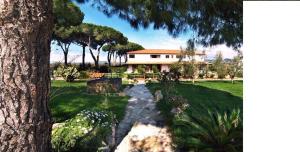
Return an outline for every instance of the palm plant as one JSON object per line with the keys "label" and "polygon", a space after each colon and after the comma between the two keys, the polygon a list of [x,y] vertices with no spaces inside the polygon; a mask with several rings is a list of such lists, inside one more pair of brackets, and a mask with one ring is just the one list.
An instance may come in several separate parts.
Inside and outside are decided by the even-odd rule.
{"label": "palm plant", "polygon": [[191,115],[191,120],[187,121],[186,119],[185,121],[181,120],[181,123],[176,124],[180,126],[188,127],[189,131],[185,133],[188,138],[186,142],[188,149],[192,149],[196,151],[222,152],[235,152],[242,151],[243,135],[242,119],[240,113],[240,109],[233,109],[232,111],[228,111],[223,114],[216,111],[214,112],[208,111],[208,116],[203,116],[199,118]]}

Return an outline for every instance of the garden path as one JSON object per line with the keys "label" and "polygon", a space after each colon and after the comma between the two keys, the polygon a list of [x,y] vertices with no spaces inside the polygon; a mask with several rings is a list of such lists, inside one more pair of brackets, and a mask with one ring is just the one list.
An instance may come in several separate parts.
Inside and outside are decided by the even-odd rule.
{"label": "garden path", "polygon": [[144,84],[137,84],[131,88],[123,91],[128,95],[132,97],[128,100],[128,104],[126,110],[126,114],[123,120],[120,122],[116,132],[116,144],[119,144],[114,152],[148,151],[155,152],[169,152],[173,151],[171,147],[171,137],[166,128],[163,124],[163,120],[159,112],[156,108],[154,98],[150,92]]}

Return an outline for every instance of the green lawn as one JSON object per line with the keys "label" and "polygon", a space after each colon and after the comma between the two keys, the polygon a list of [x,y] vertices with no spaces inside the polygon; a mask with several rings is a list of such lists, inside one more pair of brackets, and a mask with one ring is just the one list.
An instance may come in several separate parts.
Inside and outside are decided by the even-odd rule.
{"label": "green lawn", "polygon": [[[169,125],[173,134],[175,143],[179,146],[179,148],[185,147],[185,148],[189,146],[189,142],[188,137],[184,136],[188,131],[175,125],[179,119],[189,120],[190,116],[200,117],[206,114],[208,109],[221,111],[230,110],[234,108],[239,108],[242,112],[243,102],[243,82],[241,81],[237,82],[237,81],[233,84],[229,81],[204,81],[200,82],[196,82],[193,84],[190,82],[183,82],[175,85],[176,94],[181,95],[188,100],[189,107],[180,118],[174,117],[170,114],[170,105],[167,105],[166,102],[158,102],[157,106],[162,112],[166,119],[167,124]],[[161,88],[159,83],[151,83],[146,86],[153,92]]]}
{"label": "green lawn", "polygon": [[[241,81],[236,81],[233,85],[231,82],[227,81],[204,81],[202,82],[195,82],[195,85],[190,82],[181,82],[180,84],[176,84],[175,87],[177,94],[181,95],[187,99],[190,105],[193,109],[195,109],[200,110],[197,112],[206,112],[207,110],[208,109],[203,109],[202,105],[208,108],[219,108],[220,110],[224,110],[234,108],[240,108],[242,111],[243,89],[243,82]],[[147,84],[147,86],[151,91],[153,94],[155,90],[159,90],[161,88],[159,83],[150,83],[152,84]]]}
{"label": "green lawn", "polygon": [[53,119],[56,122],[61,122],[67,119],[71,118],[84,109],[89,110],[107,110],[111,111],[116,115],[118,120],[122,119],[124,114],[127,103],[128,97],[114,96],[109,96],[106,101],[104,95],[91,95],[86,92],[86,81],[80,81],[68,83],[69,82],[55,80],[57,81],[52,81],[51,86],[51,97],[50,106]]}

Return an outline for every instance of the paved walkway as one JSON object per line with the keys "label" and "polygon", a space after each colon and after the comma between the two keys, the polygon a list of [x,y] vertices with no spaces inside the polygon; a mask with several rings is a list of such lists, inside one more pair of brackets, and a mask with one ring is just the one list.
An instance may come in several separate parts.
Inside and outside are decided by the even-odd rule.
{"label": "paved walkway", "polygon": [[166,127],[163,126],[163,120],[155,106],[155,102],[153,97],[149,90],[145,86],[144,84],[138,84],[127,90],[124,92],[131,97],[127,106],[125,118],[120,122],[116,132],[116,144],[119,144],[114,152],[132,152],[136,151],[151,152],[171,152],[171,140],[170,135],[167,131]]}

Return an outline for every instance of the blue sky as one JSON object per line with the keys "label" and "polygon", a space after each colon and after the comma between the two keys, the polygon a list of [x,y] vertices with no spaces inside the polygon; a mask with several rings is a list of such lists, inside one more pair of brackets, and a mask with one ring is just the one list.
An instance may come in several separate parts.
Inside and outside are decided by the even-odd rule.
{"label": "blue sky", "polygon": [[[107,26],[111,27],[123,33],[127,37],[129,41],[141,44],[144,48],[149,49],[179,49],[186,46],[186,42],[191,34],[187,33],[182,34],[175,38],[168,34],[167,30],[160,29],[155,31],[152,27],[145,29],[141,28],[137,30],[131,27],[127,21],[121,19],[116,16],[108,17],[101,12],[87,4],[78,4],[82,12],[85,14],[83,22],[90,23]],[[223,45],[222,45],[211,48],[203,48],[200,46],[197,48],[200,50],[206,49],[208,52],[207,58],[211,58],[215,55],[217,51],[222,51],[224,58],[232,58],[236,53],[231,49]],[[81,62],[81,57],[80,59],[82,49],[76,45],[71,45],[69,53],[69,59],[74,59],[75,62]],[[51,48],[51,62],[59,61],[63,61],[63,55],[62,51],[59,47],[54,44]],[[88,52],[86,52],[86,62],[92,62],[92,58]],[[102,52],[100,60],[103,61],[106,59],[106,54]]]}

